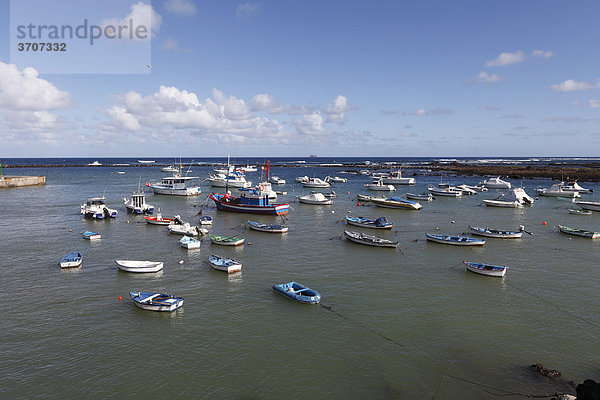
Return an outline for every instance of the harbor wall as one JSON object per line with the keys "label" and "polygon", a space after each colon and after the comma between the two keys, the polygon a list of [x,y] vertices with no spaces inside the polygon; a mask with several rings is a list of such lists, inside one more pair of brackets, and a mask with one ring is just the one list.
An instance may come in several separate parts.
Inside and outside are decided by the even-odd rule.
{"label": "harbor wall", "polygon": [[45,176],[0,176],[0,189],[20,187],[31,186],[42,186],[46,184]]}

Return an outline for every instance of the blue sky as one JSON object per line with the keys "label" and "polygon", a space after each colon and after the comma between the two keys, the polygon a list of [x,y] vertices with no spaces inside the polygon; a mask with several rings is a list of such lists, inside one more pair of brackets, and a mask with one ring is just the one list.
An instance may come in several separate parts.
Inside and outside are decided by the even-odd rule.
{"label": "blue sky", "polygon": [[[135,8],[154,13],[151,66],[144,74],[45,74],[42,60],[11,62],[10,43],[15,33],[10,28],[9,1],[1,0],[0,9],[0,109],[0,157],[137,156],[307,156],[311,154],[337,156],[596,156],[600,143],[600,78],[597,19],[600,7],[598,1],[382,1],[378,2],[332,1],[206,1],[188,0],[122,1],[119,7],[91,1],[88,10],[98,19],[124,19]],[[70,9],[75,23],[77,13],[64,1],[39,18],[66,18],[63,10]],[[119,55],[119,60],[136,61],[136,56]]]}

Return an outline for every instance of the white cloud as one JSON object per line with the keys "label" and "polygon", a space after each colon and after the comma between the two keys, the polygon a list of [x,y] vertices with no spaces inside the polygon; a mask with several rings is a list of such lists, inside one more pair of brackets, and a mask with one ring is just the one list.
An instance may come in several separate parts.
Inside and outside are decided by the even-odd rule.
{"label": "white cloud", "polygon": [[486,84],[491,83],[495,83],[499,82],[504,81],[504,78],[494,73],[490,74],[484,71],[483,71],[478,74],[476,79],[475,80],[480,83]]}
{"label": "white cloud", "polygon": [[131,22],[134,28],[139,26],[150,27],[150,32],[147,32],[147,38],[139,38],[135,35],[131,36],[129,32],[123,31],[121,38],[125,39],[144,40],[155,36],[162,24],[162,17],[153,8],[150,4],[140,1],[131,6],[129,14],[122,19],[114,18],[101,21],[101,25],[104,29],[110,25],[114,27],[123,25],[129,27]]}
{"label": "white cloud", "polygon": [[295,126],[298,133],[302,135],[313,136],[317,136],[322,135],[325,131],[322,125],[324,120],[320,113],[315,111],[313,113],[305,115],[300,119],[294,120],[293,123]]}
{"label": "white cloud", "polygon": [[402,114],[406,116],[410,115],[419,116],[430,116],[446,114],[451,114],[453,111],[450,109],[434,109],[428,110],[424,108],[420,108],[413,112],[403,112]]}
{"label": "white cloud", "polygon": [[532,56],[537,57],[548,59],[554,55],[554,52],[550,51],[538,50],[534,50],[531,54]]}
{"label": "white cloud", "polygon": [[242,3],[237,7],[236,12],[236,16],[239,18],[249,18],[253,16],[257,13],[259,9],[259,5],[255,3],[247,2],[246,3]]}
{"label": "white cloud", "polygon": [[345,111],[349,110],[350,108],[347,103],[347,98],[342,95],[338,95],[334,101],[334,104],[329,104],[323,112],[327,115],[328,122],[334,122],[339,124],[344,122],[344,115]]}
{"label": "white cloud", "polygon": [[590,99],[588,103],[590,107],[595,108],[600,108],[600,100],[594,99]]}
{"label": "white cloud", "polygon": [[397,136],[404,137],[415,137],[419,136],[415,133],[411,132],[404,131],[406,132],[402,132]]}
{"label": "white cloud", "polygon": [[167,11],[180,16],[192,16],[196,14],[197,10],[196,5],[192,2],[188,0],[167,0],[164,5]]}
{"label": "white cloud", "polygon": [[562,82],[558,84],[551,86],[554,90],[562,92],[567,92],[574,91],[585,90],[600,86],[599,83],[595,85],[587,82],[580,82],[570,79]]}
{"label": "white cloud", "polygon": [[518,50],[518,51],[514,53],[504,52],[499,55],[496,59],[487,61],[485,64],[486,67],[495,67],[502,66],[519,63],[524,61],[526,55],[522,51]]}
{"label": "white cloud", "polygon": [[275,106],[275,102],[273,96],[269,94],[264,93],[262,94],[258,94],[254,96],[250,103],[251,107],[253,111],[269,110]]}

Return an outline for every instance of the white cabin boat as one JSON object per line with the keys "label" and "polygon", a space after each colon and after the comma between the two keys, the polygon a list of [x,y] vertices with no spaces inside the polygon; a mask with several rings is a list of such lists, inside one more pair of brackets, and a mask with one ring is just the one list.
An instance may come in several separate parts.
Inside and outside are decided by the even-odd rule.
{"label": "white cabin boat", "polygon": [[246,180],[244,175],[238,172],[233,171],[227,174],[219,173],[209,176],[206,180],[214,187],[220,187],[243,188],[248,188],[252,186],[252,182]]}
{"label": "white cabin boat", "polygon": [[389,173],[382,176],[384,184],[388,184],[397,185],[395,184],[404,185],[412,185],[416,183],[415,178],[409,177],[411,178],[402,177],[401,169],[396,171],[393,171]]}
{"label": "white cabin boat", "polygon": [[177,234],[191,236],[198,236],[202,234],[207,234],[208,230],[204,228],[193,226],[189,222],[185,222],[182,224],[171,224],[167,226],[169,233],[173,234]]}
{"label": "white cabin boat", "polygon": [[461,191],[463,195],[477,195],[478,193],[477,191],[469,187],[468,185],[463,184],[461,185],[456,186],[456,189]]}
{"label": "white cabin boat", "polygon": [[389,184],[384,184],[382,178],[381,178],[371,183],[364,184],[365,188],[369,190],[376,191],[395,191],[396,189],[393,185]]}
{"label": "white cabin boat", "polygon": [[145,202],[145,193],[142,191],[135,191],[129,199],[125,198],[123,200],[128,213],[141,214],[147,213],[152,214],[154,210],[154,206]]}
{"label": "white cabin boat", "polygon": [[543,188],[533,189],[541,196],[555,197],[572,198],[576,198],[581,197],[579,192],[575,191],[565,190],[562,185],[562,182],[557,184],[553,184],[550,188]]}
{"label": "white cabin boat", "polygon": [[581,194],[589,193],[593,193],[593,189],[589,188],[585,188],[581,186],[575,181],[572,181],[568,182],[561,182],[561,186],[563,190],[564,191],[577,192]]}
{"label": "white cabin boat", "polygon": [[160,183],[147,184],[153,190],[155,194],[170,195],[186,196],[201,195],[201,189],[199,186],[193,187],[188,187],[187,182],[192,179],[196,179],[199,177],[193,177],[183,176],[178,173],[168,177],[164,177]]}
{"label": "white cabin boat", "polygon": [[486,199],[482,202],[487,206],[502,207],[509,208],[513,208],[520,207],[526,205],[533,205],[534,199],[527,194],[523,188],[513,188],[510,193],[506,194],[502,194],[495,199]]}
{"label": "white cabin boat", "polygon": [[330,177],[329,181],[336,183],[345,183],[349,180],[346,178],[339,177],[337,176],[333,176],[335,177]]}
{"label": "white cabin boat", "polygon": [[170,166],[162,167],[161,170],[163,172],[172,172],[176,173],[179,172],[179,168],[174,165],[168,165]]}
{"label": "white cabin boat", "polygon": [[271,182],[269,183],[281,185],[286,183],[287,182],[283,179],[277,176],[271,176],[269,180]]}
{"label": "white cabin boat", "polygon": [[310,178],[307,176],[303,176],[295,178],[295,181],[298,183],[303,183],[308,182]]}
{"label": "white cabin boat", "polygon": [[304,187],[309,188],[327,188],[331,186],[331,184],[330,183],[323,180],[315,177],[316,178],[310,178],[302,183]]}
{"label": "white cabin boat", "polygon": [[306,195],[302,196],[298,196],[298,198],[299,202],[307,204],[318,205],[329,205],[333,204],[333,200],[331,198],[327,198],[323,193],[313,193]]}
{"label": "white cabin boat", "polygon": [[115,218],[117,217],[118,212],[117,210],[108,208],[105,203],[105,197],[96,197],[88,199],[86,203],[81,205],[80,209],[80,213],[84,215],[85,217],[94,219]]}
{"label": "white cabin boat", "polygon": [[457,197],[461,197],[463,193],[458,189],[453,186],[451,186],[447,183],[441,183],[436,186],[432,185],[428,185],[428,189],[434,196]]}
{"label": "white cabin boat", "polygon": [[482,181],[479,184],[490,189],[510,189],[512,186],[510,182],[504,181],[498,176],[499,177],[492,177]]}

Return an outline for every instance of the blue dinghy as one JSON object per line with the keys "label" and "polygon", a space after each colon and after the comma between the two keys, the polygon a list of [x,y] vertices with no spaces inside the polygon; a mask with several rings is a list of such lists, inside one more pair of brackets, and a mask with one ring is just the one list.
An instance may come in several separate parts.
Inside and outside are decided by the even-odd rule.
{"label": "blue dinghy", "polygon": [[467,246],[476,246],[485,244],[486,239],[475,238],[459,236],[442,235],[425,233],[427,240],[439,243],[445,244]]}
{"label": "blue dinghy", "polygon": [[73,268],[81,266],[82,262],[82,254],[79,252],[71,252],[67,254],[61,259],[60,264],[61,268]]}
{"label": "blue dinghy", "polygon": [[169,294],[156,293],[152,292],[144,292],[130,291],[129,294],[137,307],[145,310],[165,312],[171,312],[176,310],[182,306],[184,301],[183,298],[174,296]]}
{"label": "blue dinghy", "polygon": [[288,231],[288,227],[283,225],[274,224],[270,225],[252,221],[248,220],[247,222],[250,229],[251,229],[264,232],[277,233],[285,233]]}
{"label": "blue dinghy", "polygon": [[368,228],[379,229],[392,229],[394,223],[387,221],[386,217],[380,217],[375,220],[363,217],[358,216],[358,217],[347,216],[346,215],[346,220],[347,224],[357,226]]}
{"label": "blue dinghy", "polygon": [[304,303],[311,304],[315,304],[319,303],[321,299],[321,295],[316,291],[296,282],[292,281],[291,282],[273,285],[273,290],[293,300]]}

